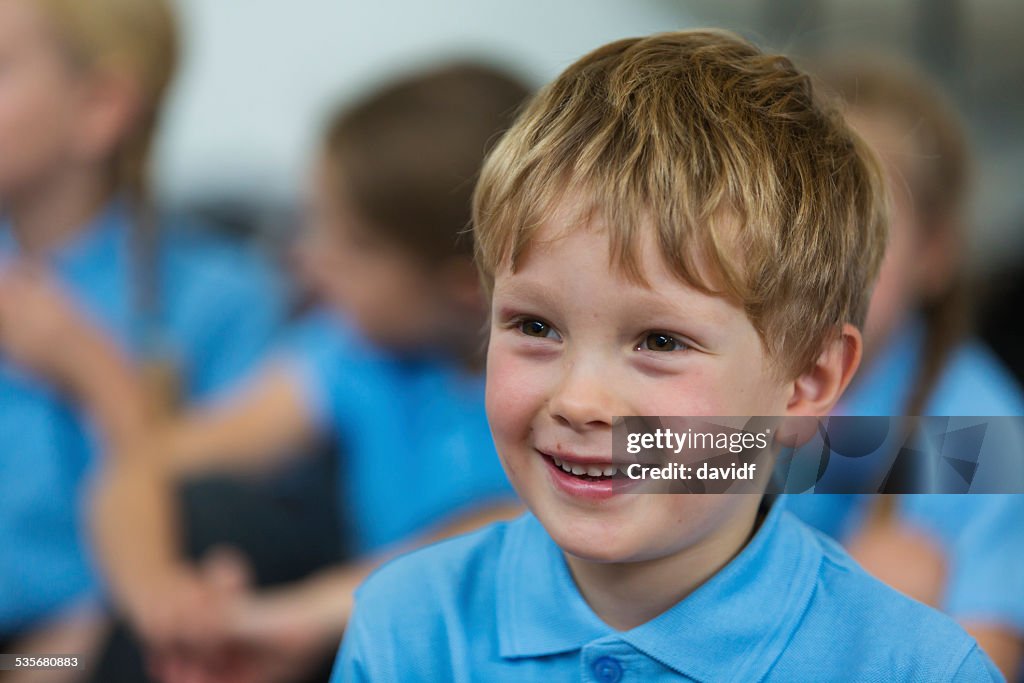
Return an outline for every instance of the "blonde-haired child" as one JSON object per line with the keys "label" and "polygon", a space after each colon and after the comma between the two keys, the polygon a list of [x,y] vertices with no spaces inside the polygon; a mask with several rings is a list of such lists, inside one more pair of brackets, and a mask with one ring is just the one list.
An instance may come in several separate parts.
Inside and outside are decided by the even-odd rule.
{"label": "blonde-haired child", "polygon": [[[78,406],[91,397],[70,394],[65,386],[45,378],[60,374],[52,365],[70,362],[86,340],[68,333],[60,321],[70,317],[85,318],[152,372],[163,401],[206,397],[257,359],[278,320],[281,300],[272,274],[251,256],[165,220],[152,208],[147,170],[162,106],[177,63],[177,31],[169,3],[159,0],[0,0],[0,395],[4,406],[0,413],[0,546],[0,640],[63,633],[71,640],[32,639],[9,645],[4,651],[85,651],[93,632],[88,626],[60,630],[70,609],[97,594],[97,581],[81,533],[80,494],[100,451],[95,426],[85,420]],[[43,329],[54,333],[46,350],[32,342]]]}
{"label": "blonde-haired child", "polygon": [[[482,334],[486,312],[467,234],[473,184],[487,151],[508,125],[529,91],[516,78],[484,64],[458,62],[411,73],[373,90],[332,117],[312,174],[308,238],[301,253],[313,287],[326,305],[298,324],[281,348],[232,392],[214,404],[199,406],[168,422],[155,422],[129,407],[141,402],[138,376],[109,345],[92,341],[60,370],[62,378],[97,399],[88,406],[100,423],[127,435],[111,446],[120,453],[102,479],[95,501],[98,546],[115,598],[151,651],[156,668],[168,675],[199,676],[242,670],[267,678],[296,675],[330,655],[346,625],[353,587],[382,559],[411,546],[491,520],[516,508],[512,492],[496,458],[479,459],[480,450],[493,448],[483,405]],[[316,436],[331,436],[339,456],[336,492],[349,560],[272,590],[251,590],[242,560],[186,563],[175,523],[173,484],[188,475],[212,470],[255,471],[302,452],[295,447]],[[80,338],[94,337],[80,320],[68,320]],[[99,397],[97,387],[113,383],[114,389]]]}
{"label": "blonde-haired child", "polygon": [[[850,415],[1012,416],[1024,414],[1024,393],[989,349],[970,335],[969,293],[965,253],[971,185],[971,155],[964,124],[941,88],[913,65],[890,56],[834,55],[817,69],[822,85],[841,97],[847,119],[884,160],[893,207],[889,245],[867,316],[865,364],[835,412]],[[797,496],[789,501],[792,510],[808,522],[838,538],[869,571],[910,596],[947,611],[968,628],[1011,681],[1019,669],[1024,643],[1024,575],[1017,569],[1024,554],[1024,534],[1018,528],[1024,505],[1019,496],[946,494],[894,496]]]}

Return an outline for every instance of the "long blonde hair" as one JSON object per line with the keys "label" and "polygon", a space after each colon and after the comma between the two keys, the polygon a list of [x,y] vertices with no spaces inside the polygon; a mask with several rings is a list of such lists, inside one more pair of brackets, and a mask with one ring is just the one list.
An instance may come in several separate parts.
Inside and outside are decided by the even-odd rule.
{"label": "long blonde hair", "polygon": [[[890,120],[901,126],[912,145],[912,158],[901,160],[905,168],[901,169],[913,203],[917,229],[928,239],[934,239],[940,231],[952,231],[956,244],[962,246],[966,239],[967,208],[971,186],[971,160],[965,126],[953,105],[934,81],[912,64],[891,55],[850,54],[826,59],[817,72],[823,84],[841,97],[848,109],[876,119]],[[949,281],[943,289],[918,305],[926,326],[922,361],[904,409],[905,415],[918,415],[925,411],[931,394],[950,355],[969,330],[969,285],[963,262],[954,268]]]}
{"label": "long blonde hair", "polygon": [[115,187],[130,194],[137,200],[146,201],[149,193],[148,167],[153,139],[158,126],[161,105],[175,72],[178,59],[178,42],[177,25],[171,8],[166,0],[37,0],[39,6],[56,30],[58,38],[72,60],[88,70],[115,69],[133,79],[138,88],[141,99],[139,117],[115,151],[112,170]]}
{"label": "long blonde hair", "polygon": [[135,222],[130,236],[133,310],[141,335],[142,367],[154,404],[161,413],[166,413],[176,402],[178,394],[176,372],[170,359],[165,358],[160,310],[159,226],[151,195],[149,168],[153,141],[158,129],[162,105],[176,70],[179,52],[177,23],[168,0],[37,0],[39,7],[55,30],[61,47],[75,66],[87,72],[110,70],[133,80],[139,96],[137,117],[113,151],[110,166],[112,190],[127,199]]}

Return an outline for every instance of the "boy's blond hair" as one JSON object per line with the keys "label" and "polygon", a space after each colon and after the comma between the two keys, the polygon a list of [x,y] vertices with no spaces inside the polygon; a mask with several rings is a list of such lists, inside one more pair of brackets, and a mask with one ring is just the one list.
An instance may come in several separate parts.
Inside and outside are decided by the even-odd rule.
{"label": "boy's blond hair", "polygon": [[638,262],[639,231],[653,229],[666,263],[684,282],[704,292],[724,294],[742,305],[781,374],[793,378],[811,366],[830,337],[846,322],[862,325],[885,245],[887,214],[881,170],[867,146],[847,127],[837,109],[817,98],[807,77],[782,56],[765,54],[730,32],[688,31],[613,42],[580,59],[537,95],[489,157],[473,198],[477,261],[488,288],[499,268],[516,268],[545,218],[561,199],[585,200],[583,222],[597,215],[608,234],[615,263],[632,279],[643,282]]}

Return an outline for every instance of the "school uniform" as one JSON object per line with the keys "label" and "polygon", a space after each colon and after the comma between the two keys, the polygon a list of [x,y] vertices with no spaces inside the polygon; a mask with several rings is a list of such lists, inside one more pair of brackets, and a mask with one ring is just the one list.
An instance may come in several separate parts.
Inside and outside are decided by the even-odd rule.
{"label": "school uniform", "polygon": [[[157,307],[144,317],[138,312],[131,215],[124,200],[114,200],[75,237],[46,258],[45,265],[84,312],[133,356],[155,348],[179,370],[181,396],[188,401],[202,400],[243,375],[265,351],[284,311],[284,294],[271,270],[252,254],[190,229],[176,221],[164,221],[158,250]],[[71,404],[58,388],[0,357],[0,549],[0,635],[12,635],[39,624],[73,603],[99,593],[99,581],[85,541],[85,483],[98,464],[103,450],[96,432],[81,408]],[[0,218],[0,267],[17,259],[20,251],[10,225]]]}
{"label": "school uniform", "polygon": [[352,549],[361,555],[412,538],[457,515],[489,502],[515,500],[494,448],[485,411],[483,373],[467,370],[458,360],[435,352],[400,356],[376,346],[340,317],[323,311],[311,315],[294,331],[282,357],[300,387],[305,404],[320,429],[334,436],[341,459],[338,469],[337,496]]}
{"label": "school uniform", "polygon": [[[907,524],[920,528],[942,544],[949,562],[947,587],[939,607],[959,619],[993,621],[1011,625],[1024,634],[1024,543],[1020,522],[1024,517],[1024,495],[958,494],[913,494],[899,496],[896,514]],[[1024,393],[990,351],[978,342],[968,340],[953,351],[922,411],[924,415],[1005,416],[1024,415]],[[887,345],[856,380],[835,411],[842,415],[902,415],[919,369],[925,334],[922,322],[914,318],[894,333]],[[873,497],[865,495],[789,495],[788,508],[803,520],[839,540],[849,538],[863,523]]]}
{"label": "school uniform", "polygon": [[356,603],[333,674],[332,683],[393,680],[500,681],[580,681],[610,683],[637,681],[1001,681],[1000,675],[970,637],[947,616],[900,595],[864,573],[833,541],[798,521],[777,502],[745,548],[733,560],[690,595],[653,620],[624,632],[609,627],[590,609],[573,580],[563,554],[532,514],[434,545],[395,560],[377,571],[357,592]]}

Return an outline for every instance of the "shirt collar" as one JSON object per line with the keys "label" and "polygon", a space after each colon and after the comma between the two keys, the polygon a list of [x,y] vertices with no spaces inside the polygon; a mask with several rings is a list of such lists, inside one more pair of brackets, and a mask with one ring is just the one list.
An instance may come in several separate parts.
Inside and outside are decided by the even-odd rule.
{"label": "shirt collar", "polygon": [[509,528],[499,563],[497,612],[501,655],[506,658],[543,656],[576,650],[599,638],[612,635],[679,673],[699,681],[758,680],[770,669],[795,631],[809,604],[822,557],[806,539],[807,530],[789,520],[779,499],[749,543],[731,562],[684,600],[650,622],[625,632],[617,632],[599,619],[583,599],[571,577],[562,553],[532,514]]}
{"label": "shirt collar", "polygon": [[[76,271],[98,262],[108,264],[116,246],[130,222],[128,203],[122,198],[116,198],[111,201],[73,237],[58,247],[46,259],[60,271]],[[20,248],[14,235],[13,228],[8,218],[0,216],[0,262],[18,257]]]}
{"label": "shirt collar", "polygon": [[585,643],[615,632],[595,614],[580,595],[560,549],[533,514],[528,513],[515,523],[509,525],[499,560],[497,583],[497,615],[501,656],[510,658],[548,655],[580,649]]}

